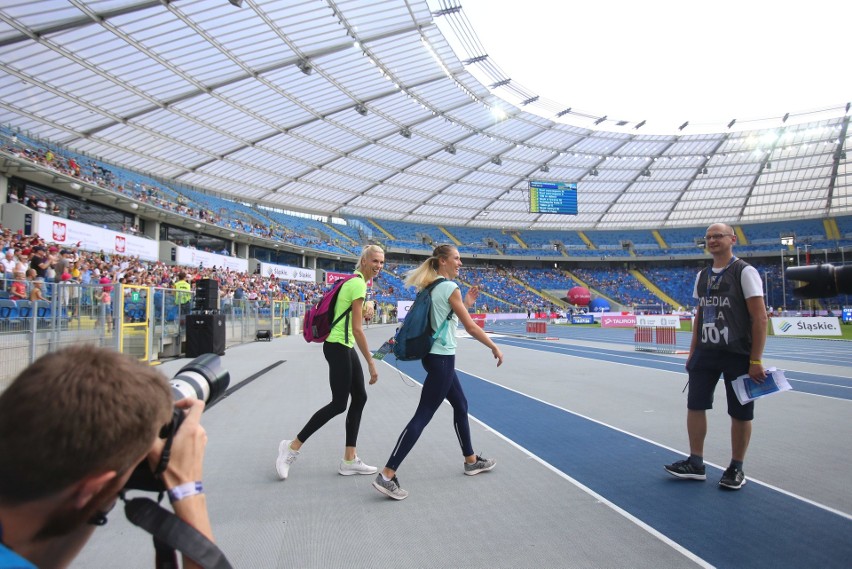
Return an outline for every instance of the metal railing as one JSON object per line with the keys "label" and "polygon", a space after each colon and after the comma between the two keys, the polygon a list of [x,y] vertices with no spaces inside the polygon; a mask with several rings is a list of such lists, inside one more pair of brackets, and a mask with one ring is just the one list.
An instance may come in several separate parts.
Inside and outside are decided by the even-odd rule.
{"label": "metal railing", "polygon": [[[177,303],[177,291],[168,288],[114,284],[84,284],[69,282],[35,284],[31,281],[24,282],[27,297],[36,286],[42,289],[46,299],[35,301],[10,299],[12,281],[0,279],[0,392],[21,372],[42,355],[73,344],[85,343],[112,348],[148,362],[185,355],[186,330],[183,320],[195,304],[193,297],[183,305]],[[226,301],[218,311],[226,317],[226,347],[256,340],[257,330],[270,330],[273,337],[298,333],[305,309],[304,303],[281,301],[263,302],[242,299]]]}

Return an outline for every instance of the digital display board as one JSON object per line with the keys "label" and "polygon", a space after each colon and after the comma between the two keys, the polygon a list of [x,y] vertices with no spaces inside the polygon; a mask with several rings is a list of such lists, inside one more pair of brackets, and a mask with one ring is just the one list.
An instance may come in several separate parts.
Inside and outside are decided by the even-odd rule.
{"label": "digital display board", "polygon": [[529,183],[530,205],[530,213],[547,213],[573,215],[577,215],[578,211],[577,190],[577,182],[531,181]]}

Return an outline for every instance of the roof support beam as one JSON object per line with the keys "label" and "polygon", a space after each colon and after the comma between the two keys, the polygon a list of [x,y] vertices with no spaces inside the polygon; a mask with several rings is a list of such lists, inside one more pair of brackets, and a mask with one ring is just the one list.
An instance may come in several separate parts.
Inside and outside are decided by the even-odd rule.
{"label": "roof support beam", "polygon": [[832,172],[829,180],[825,211],[827,216],[830,215],[836,182],[840,163],[845,152],[844,147],[846,139],[850,116],[847,114],[844,118],[841,127],[840,135],[838,137],[837,147],[833,155]]}

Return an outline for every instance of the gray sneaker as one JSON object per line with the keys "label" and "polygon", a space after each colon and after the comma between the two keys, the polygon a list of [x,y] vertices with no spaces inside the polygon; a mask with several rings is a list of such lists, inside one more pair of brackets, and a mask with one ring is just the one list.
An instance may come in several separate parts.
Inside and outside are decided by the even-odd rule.
{"label": "gray sneaker", "polygon": [[464,467],[464,474],[470,476],[478,474],[482,472],[489,471],[495,467],[496,463],[495,459],[486,459],[476,454],[475,461],[472,463],[465,462]]}
{"label": "gray sneaker", "polygon": [[391,481],[385,481],[380,472],[372,484],[378,491],[395,500],[402,500],[406,498],[409,493],[401,488],[397,477],[395,475]]}
{"label": "gray sneaker", "polygon": [[286,480],[288,476],[290,466],[298,457],[301,451],[293,451],[289,446],[292,440],[282,440],[279,445],[279,451],[275,466],[278,475],[281,480]]}

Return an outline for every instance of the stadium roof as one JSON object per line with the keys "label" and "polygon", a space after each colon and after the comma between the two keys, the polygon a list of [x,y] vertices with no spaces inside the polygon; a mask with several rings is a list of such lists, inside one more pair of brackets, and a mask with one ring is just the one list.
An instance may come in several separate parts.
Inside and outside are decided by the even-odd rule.
{"label": "stadium roof", "polygon": [[[846,143],[850,107],[776,118],[758,126],[730,124],[724,132],[691,133],[688,123],[671,134],[642,134],[642,124],[573,111],[514,84],[481,48],[455,0],[341,0],[19,0],[0,7],[0,123],[115,164],[247,202],[329,216],[355,216],[460,226],[536,229],[607,229],[703,225],[714,220],[741,223],[840,215],[852,212]],[[529,180],[577,181],[580,213],[575,216],[529,213]]]}

